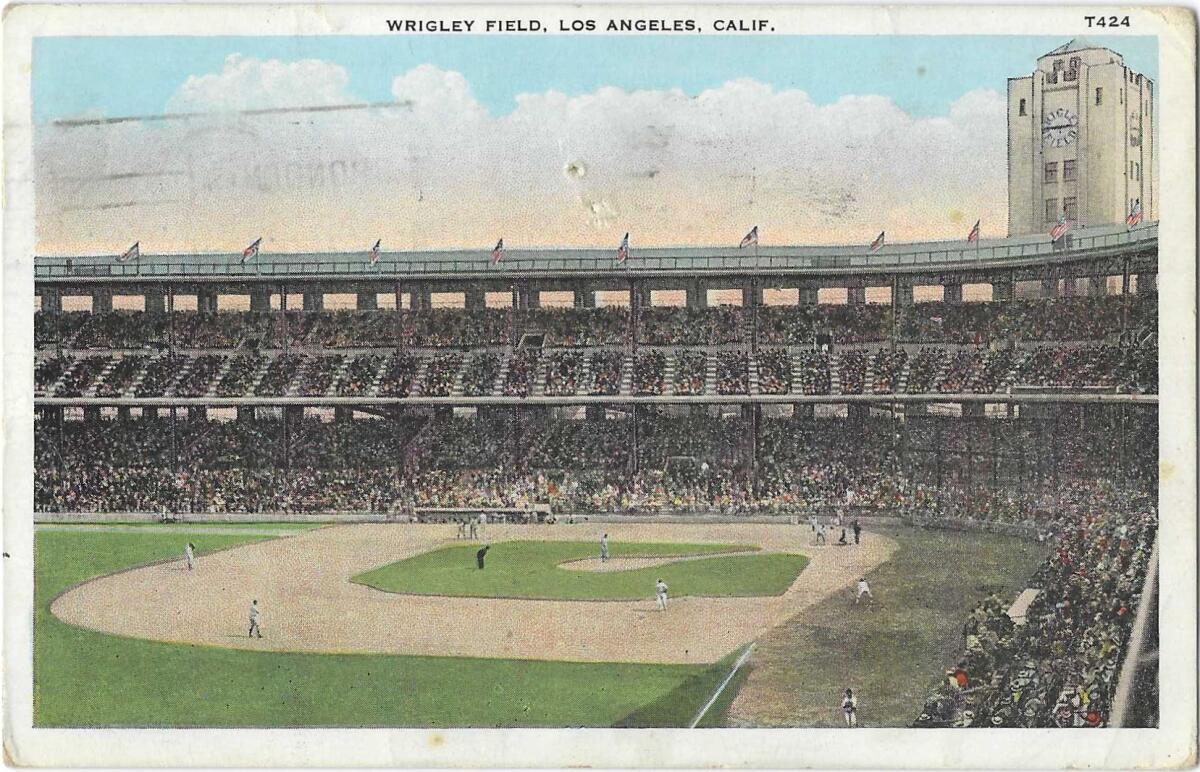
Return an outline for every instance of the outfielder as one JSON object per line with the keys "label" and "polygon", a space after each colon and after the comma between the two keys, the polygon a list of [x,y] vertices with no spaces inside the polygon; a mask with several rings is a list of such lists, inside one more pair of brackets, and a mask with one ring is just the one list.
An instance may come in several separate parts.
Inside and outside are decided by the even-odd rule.
{"label": "outfielder", "polygon": [[660,577],[655,584],[656,591],[657,603],[659,610],[664,611],[666,610],[668,601],[668,586]]}
{"label": "outfielder", "polygon": [[188,571],[193,570],[195,558],[194,551],[194,544],[190,543],[185,544],[184,556],[184,560]]}
{"label": "outfielder", "polygon": [[608,537],[605,532],[600,541],[600,558],[602,562],[607,562],[609,558],[609,552]]}

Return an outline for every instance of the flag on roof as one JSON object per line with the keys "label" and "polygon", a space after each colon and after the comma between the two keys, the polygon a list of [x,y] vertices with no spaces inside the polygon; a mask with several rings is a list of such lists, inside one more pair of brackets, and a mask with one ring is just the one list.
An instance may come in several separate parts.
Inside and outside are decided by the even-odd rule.
{"label": "flag on roof", "polygon": [[502,237],[497,242],[491,254],[491,264],[494,265],[499,263],[502,258],[504,250],[504,242]]}
{"label": "flag on roof", "polygon": [[262,238],[260,237],[243,250],[242,257],[242,263],[245,263],[258,255]]}
{"label": "flag on roof", "polygon": [[741,241],[739,245],[739,249],[752,245],[758,246],[758,229],[757,225],[751,229]]}
{"label": "flag on roof", "polygon": [[870,252],[876,252],[885,244],[885,231],[881,231],[874,241],[870,245]]}
{"label": "flag on roof", "polygon": [[1057,241],[1066,233],[1070,226],[1067,220],[1065,207],[1058,221],[1053,227],[1050,232],[1051,241]]}
{"label": "flag on roof", "polygon": [[967,236],[967,242],[978,242],[980,235],[980,230],[981,220],[977,220]]}
{"label": "flag on roof", "polygon": [[135,242],[132,246],[127,249],[124,253],[117,258],[117,261],[123,263],[132,260],[136,260],[140,258],[140,250],[139,246],[140,242]]}
{"label": "flag on roof", "polygon": [[376,264],[380,257],[381,238],[375,242],[375,243],[370,252],[370,264]]}
{"label": "flag on roof", "polygon": [[1134,200],[1132,209],[1129,209],[1129,215],[1126,219],[1126,225],[1131,228],[1141,222],[1141,199],[1139,198]]}
{"label": "flag on roof", "polygon": [[629,233],[627,232],[624,236],[617,250],[616,258],[618,262],[623,262],[629,257]]}

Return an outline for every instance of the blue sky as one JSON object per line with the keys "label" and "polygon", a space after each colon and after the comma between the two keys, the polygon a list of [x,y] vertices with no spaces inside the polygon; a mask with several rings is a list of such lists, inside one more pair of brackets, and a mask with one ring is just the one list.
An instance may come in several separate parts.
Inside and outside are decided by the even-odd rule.
{"label": "blue sky", "polygon": [[[876,94],[890,97],[902,110],[921,117],[945,114],[952,102],[972,89],[989,88],[1003,93],[1006,78],[1030,72],[1037,57],[1066,41],[1063,36],[858,36],[558,36],[395,35],[364,37],[86,37],[38,38],[34,41],[33,114],[35,124],[93,112],[109,117],[161,113],[170,97],[190,75],[219,72],[226,56],[236,53],[259,59],[322,59],[347,68],[351,95],[367,101],[388,101],[393,77],[426,62],[464,74],[478,100],[495,116],[512,111],[517,93],[556,90],[574,96],[612,85],[626,90],[680,88],[691,95],[736,78],[750,77],[780,89],[801,89],[820,105],[848,94]],[[1157,42],[1154,37],[1088,37],[1121,52],[1129,66],[1157,81]]]}

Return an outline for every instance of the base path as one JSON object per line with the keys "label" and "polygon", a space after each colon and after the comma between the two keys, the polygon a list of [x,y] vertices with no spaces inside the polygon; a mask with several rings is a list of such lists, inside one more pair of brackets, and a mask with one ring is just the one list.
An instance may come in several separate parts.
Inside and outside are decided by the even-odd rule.
{"label": "base path", "polygon": [[[268,651],[380,653],[554,660],[700,664],[714,662],[836,591],[850,592],[853,581],[890,557],[896,543],[874,533],[861,547],[811,546],[811,531],[805,526],[752,524],[603,524],[611,541],[752,544],[767,552],[803,553],[811,560],[789,589],[780,596],[741,598],[685,597],[671,600],[666,612],[657,611],[650,587],[644,601],[568,601],[424,596],[387,593],[349,581],[354,575],[455,542],[455,525],[372,524],[336,526],[243,546],[200,557],[190,573],[178,561],[147,566],[92,580],[66,592],[52,603],[52,613],[67,623],[102,632],[152,640]],[[530,540],[599,541],[600,525],[488,525],[486,541]],[[259,601],[264,639],[246,638],[251,598]]]}

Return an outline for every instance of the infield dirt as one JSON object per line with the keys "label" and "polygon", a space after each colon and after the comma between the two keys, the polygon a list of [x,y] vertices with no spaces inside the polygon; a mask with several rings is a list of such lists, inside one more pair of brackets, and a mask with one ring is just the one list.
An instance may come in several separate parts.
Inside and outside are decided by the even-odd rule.
{"label": "infield dirt", "polygon": [[[850,592],[854,581],[888,559],[897,546],[891,539],[875,534],[858,547],[812,546],[808,527],[759,524],[689,524],[605,523],[603,529],[613,541],[755,544],[765,552],[800,552],[811,561],[781,596],[744,598],[683,597],[672,601],[666,612],[657,611],[652,597],[637,601],[569,601],[404,595],[383,592],[349,581],[357,574],[455,542],[453,525],[341,525],[235,548],[202,557],[190,573],[178,562],[151,565],[92,580],[66,592],[52,604],[52,613],[67,623],[106,633],[162,641],[268,651],[349,652],[607,662],[710,664],[837,591]],[[599,526],[580,524],[547,526],[489,525],[487,540],[599,540]],[[264,638],[247,638],[250,599],[258,599]]]}

